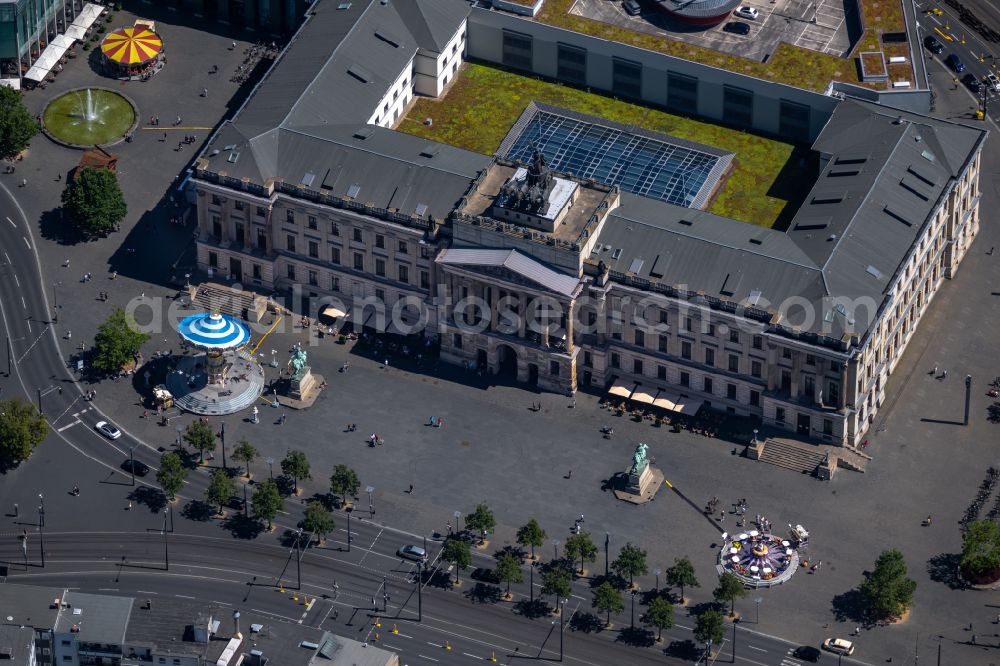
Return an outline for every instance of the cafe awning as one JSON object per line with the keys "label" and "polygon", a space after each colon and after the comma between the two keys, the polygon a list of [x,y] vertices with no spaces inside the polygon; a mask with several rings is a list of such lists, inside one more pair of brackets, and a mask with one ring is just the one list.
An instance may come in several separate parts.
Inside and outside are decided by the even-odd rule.
{"label": "cafe awning", "polygon": [[82,41],[86,38],[86,29],[84,26],[76,24],[72,24],[66,29],[65,36],[71,39]]}
{"label": "cafe awning", "polygon": [[661,390],[653,402],[654,406],[663,409],[691,416],[697,413],[699,405],[688,396],[671,391],[665,390]]}
{"label": "cafe awning", "polygon": [[613,384],[608,391],[609,394],[625,398],[629,398],[637,384],[634,382],[618,379]]}
{"label": "cafe awning", "polygon": [[347,313],[339,307],[334,305],[328,305],[322,309],[320,313],[320,317],[329,318],[335,320],[347,316]]}
{"label": "cafe awning", "polygon": [[644,391],[640,388],[636,388],[636,389],[631,396],[631,400],[641,403],[648,404],[652,404],[654,401],[654,396]]}

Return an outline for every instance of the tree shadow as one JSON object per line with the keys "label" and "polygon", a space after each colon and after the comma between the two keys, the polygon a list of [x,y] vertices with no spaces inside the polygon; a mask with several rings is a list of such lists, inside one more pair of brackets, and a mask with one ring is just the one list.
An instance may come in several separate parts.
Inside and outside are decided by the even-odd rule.
{"label": "tree shadow", "polygon": [[222,527],[230,531],[233,537],[244,539],[255,539],[265,528],[264,524],[260,521],[254,518],[247,517],[240,513],[233,513],[226,517],[222,523]]}
{"label": "tree shadow", "polygon": [[604,621],[599,617],[593,613],[587,612],[578,612],[572,616],[569,626],[572,631],[580,631],[584,633],[596,633],[602,631],[605,626]]}
{"label": "tree shadow", "polygon": [[[279,542],[283,547],[290,548],[295,548],[297,530],[285,529],[279,537]],[[309,534],[304,532],[298,535],[299,548],[303,549],[307,548],[312,541]]]}
{"label": "tree shadow", "polygon": [[473,587],[464,593],[465,597],[474,603],[485,604],[495,604],[499,602],[503,595],[503,590],[498,586],[481,583],[477,583]]}
{"label": "tree shadow", "polygon": [[522,599],[514,604],[513,608],[514,612],[528,619],[535,619],[549,615],[552,612],[550,606],[544,601],[540,599],[535,599],[534,601]]}
{"label": "tree shadow", "polygon": [[987,420],[993,424],[1000,423],[1000,402],[993,402],[987,409]]}
{"label": "tree shadow", "polygon": [[955,590],[962,589],[966,586],[959,574],[960,555],[955,553],[941,553],[929,559],[927,563],[927,571],[932,581],[944,584],[950,589]]}
{"label": "tree shadow", "polygon": [[684,640],[675,640],[670,642],[664,650],[664,655],[688,661],[694,661],[702,655],[702,650],[694,641],[690,639]]}
{"label": "tree shadow", "polygon": [[606,576],[602,574],[598,575],[593,575],[588,579],[590,588],[595,588],[599,586],[603,583],[608,582],[618,590],[624,590],[628,585],[627,581],[621,576],[615,573],[611,573]]}
{"label": "tree shadow", "polygon": [[90,240],[70,221],[63,218],[63,208],[55,208],[42,213],[39,223],[39,230],[42,238],[66,246],[79,244]]}
{"label": "tree shadow", "polygon": [[473,570],[469,577],[474,580],[483,582],[495,585],[501,583],[494,569],[482,567],[478,567]]}
{"label": "tree shadow", "polygon": [[135,488],[127,498],[139,505],[144,505],[148,507],[151,513],[159,513],[167,506],[167,500],[165,494],[159,489],[146,486],[142,486]]}
{"label": "tree shadow", "polygon": [[863,595],[859,589],[855,588],[841,594],[834,596],[831,603],[835,618],[839,622],[846,622],[861,623],[867,620],[866,605]]}
{"label": "tree shadow", "polygon": [[424,584],[427,586],[445,590],[451,589],[454,585],[454,580],[452,574],[442,571],[436,570],[429,573],[425,571],[424,576],[425,579]]}
{"label": "tree shadow", "polygon": [[284,497],[287,497],[292,495],[294,491],[294,480],[290,477],[283,475],[274,477],[274,481],[280,494]]}
{"label": "tree shadow", "polygon": [[310,501],[318,501],[329,511],[333,511],[337,508],[337,504],[335,498],[332,493],[321,493],[317,492],[307,499],[307,503]]}
{"label": "tree shadow", "polygon": [[689,605],[687,609],[689,617],[696,617],[707,611],[711,610],[721,612],[724,610],[728,613],[728,606],[724,603],[712,600]]}
{"label": "tree shadow", "polygon": [[635,627],[627,627],[620,630],[614,642],[616,642],[635,647],[649,647],[655,644],[655,635],[650,629],[637,626]]}
{"label": "tree shadow", "polygon": [[527,555],[526,551],[522,547],[511,545],[506,545],[496,550],[493,555],[495,559],[499,560],[502,555],[509,554],[513,555],[522,564],[523,564]]}
{"label": "tree shadow", "polygon": [[182,466],[186,469],[190,470],[194,470],[199,467],[201,458],[200,454],[196,451],[189,451],[185,448],[175,449],[172,451],[177,454],[181,461]]}
{"label": "tree shadow", "polygon": [[191,520],[199,522],[206,522],[210,520],[214,514],[216,508],[201,500],[191,500],[182,508],[181,513],[182,517]]}

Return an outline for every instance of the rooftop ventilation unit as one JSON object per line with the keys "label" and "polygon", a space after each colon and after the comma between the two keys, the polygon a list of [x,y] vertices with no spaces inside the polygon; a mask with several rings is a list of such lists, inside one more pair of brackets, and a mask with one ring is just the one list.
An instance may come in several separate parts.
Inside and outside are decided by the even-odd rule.
{"label": "rooftop ventilation unit", "polygon": [[355,200],[360,191],[361,186],[357,184],[352,184],[348,189],[346,196]]}
{"label": "rooftop ventilation unit", "polygon": [[438,155],[440,151],[440,146],[435,144],[428,144],[420,150],[419,156],[427,158],[432,158]]}
{"label": "rooftop ventilation unit", "polygon": [[357,139],[364,140],[372,136],[374,130],[370,128],[366,127],[365,128],[361,128],[354,132],[352,136]]}
{"label": "rooftop ventilation unit", "polygon": [[399,48],[401,44],[400,40],[385,30],[380,29],[375,32],[375,37],[395,48]]}
{"label": "rooftop ventilation unit", "polygon": [[415,215],[418,217],[423,217],[426,213],[428,209],[428,205],[424,203],[418,203],[415,209]]}
{"label": "rooftop ventilation unit", "polygon": [[747,301],[748,305],[753,306],[757,305],[762,295],[762,291],[755,289],[750,291]]}
{"label": "rooftop ventilation unit", "polygon": [[306,172],[302,178],[301,183],[306,187],[311,187],[315,179],[316,175],[310,172]]}
{"label": "rooftop ventilation unit", "polygon": [[872,276],[877,279],[881,279],[883,275],[877,268],[872,265],[867,265],[866,272]]}
{"label": "rooftop ventilation unit", "polygon": [[620,259],[620,258],[622,254],[622,248],[616,248],[612,253],[612,259],[616,260]]}
{"label": "rooftop ventilation unit", "polygon": [[366,69],[357,64],[353,64],[348,68],[347,73],[362,83],[367,83],[371,81],[373,77]]}
{"label": "rooftop ventilation unit", "polygon": [[350,2],[342,2],[337,6],[337,10],[346,10],[350,8],[352,3]]}

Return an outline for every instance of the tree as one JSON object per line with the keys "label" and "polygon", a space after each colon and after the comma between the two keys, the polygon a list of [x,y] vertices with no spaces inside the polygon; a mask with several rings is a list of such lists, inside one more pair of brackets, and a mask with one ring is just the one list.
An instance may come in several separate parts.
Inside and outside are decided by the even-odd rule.
{"label": "tree", "polygon": [[360,483],[357,475],[354,470],[342,464],[339,464],[334,467],[334,471],[330,478],[330,490],[333,495],[341,497],[342,502],[346,502],[348,496],[356,496],[360,487]]}
{"label": "tree", "polygon": [[632,587],[635,575],[643,575],[647,573],[646,555],[645,551],[627,542],[620,551],[618,556],[611,564],[611,568],[615,573],[623,578],[627,576],[629,580],[629,586]]}
{"label": "tree", "polygon": [[442,558],[448,562],[452,562],[455,566],[455,584],[459,584],[459,570],[463,570],[472,564],[471,553],[469,545],[466,541],[454,538],[449,538],[445,543],[442,553]]}
{"label": "tree", "polygon": [[745,598],[749,594],[742,581],[734,574],[730,572],[724,572],[719,579],[719,585],[713,592],[713,597],[718,601],[728,601],[731,605],[730,616],[735,615],[735,600]]}
{"label": "tree", "polygon": [[209,503],[218,505],[219,509],[219,515],[223,512],[225,504],[231,499],[235,492],[236,488],[235,483],[225,470],[218,469],[212,474],[210,482],[206,490],[206,498]]}
{"label": "tree", "polygon": [[187,471],[184,467],[180,456],[175,452],[166,452],[161,456],[159,468],[156,477],[158,483],[169,501],[174,501],[177,492],[183,487],[187,475]]}
{"label": "tree", "polygon": [[261,483],[257,484],[252,493],[251,501],[255,516],[266,520],[268,531],[272,526],[272,521],[279,510],[283,509],[284,505],[284,501],[279,492],[277,486],[274,481],[270,479]]}
{"label": "tree", "polygon": [[680,588],[681,592],[681,596],[680,603],[685,603],[684,594],[685,587],[701,587],[696,577],[693,565],[689,558],[683,557],[681,558],[676,558],[674,564],[666,570],[666,579],[669,585]]}
{"label": "tree", "polygon": [[534,549],[543,545],[548,534],[543,530],[535,518],[531,518],[528,522],[517,531],[516,538],[517,543],[523,547],[530,546],[531,560],[535,559]]}
{"label": "tree", "polygon": [[916,582],[908,577],[906,564],[902,553],[896,549],[890,549],[882,552],[876,561],[874,571],[866,573],[866,578],[860,586],[860,591],[866,602],[868,611],[875,620],[885,620],[901,616],[911,605],[916,586]]}
{"label": "tree", "polygon": [[246,467],[246,475],[249,480],[251,477],[250,465],[257,459],[259,453],[255,447],[242,437],[238,442],[236,447],[232,455],[233,459],[245,463]]}
{"label": "tree", "polygon": [[963,540],[960,567],[962,575],[974,583],[986,583],[995,581],[1000,575],[1000,528],[993,520],[982,520],[969,523],[963,536]]}
{"label": "tree", "polygon": [[611,614],[623,612],[624,604],[621,594],[617,588],[608,581],[605,580],[593,590],[592,607],[607,614],[606,627],[611,628]]}
{"label": "tree", "polygon": [[573,534],[566,539],[564,550],[567,557],[574,561],[579,560],[580,564],[579,571],[582,575],[584,571],[584,561],[593,562],[596,560],[598,549],[592,540],[589,532],[581,532],[578,534]]}
{"label": "tree", "polygon": [[38,125],[31,113],[24,105],[22,93],[4,85],[0,92],[0,159],[11,159],[24,150],[38,131]]}
{"label": "tree", "polygon": [[310,479],[310,465],[304,453],[300,451],[289,449],[286,454],[285,458],[281,461],[281,469],[284,474],[293,479],[294,485],[294,493],[298,495],[298,480]]}
{"label": "tree", "polygon": [[200,453],[200,462],[204,463],[204,451],[207,450],[211,452],[215,450],[216,445],[214,432],[204,420],[198,418],[187,426],[183,436],[184,441],[194,448],[198,449]]}
{"label": "tree", "polygon": [[554,560],[551,566],[542,574],[542,583],[541,594],[553,594],[555,597],[554,609],[560,608],[559,601],[560,598],[568,598],[571,592],[571,585],[572,579],[571,572]]}
{"label": "tree", "polygon": [[94,351],[92,365],[98,371],[111,374],[120,372],[127,364],[133,362],[143,343],[150,339],[149,335],[139,331],[134,319],[121,308],[116,308],[99,327],[94,340]]}
{"label": "tree", "polygon": [[720,644],[723,638],[724,621],[722,615],[717,611],[709,609],[700,613],[696,618],[696,622],[693,634],[696,641],[707,644],[710,642],[716,644]]}
{"label": "tree", "polygon": [[480,543],[484,543],[486,534],[494,530],[496,523],[493,513],[485,503],[479,503],[473,512],[465,516],[465,523],[466,529],[475,531],[480,538]]}
{"label": "tree", "polygon": [[66,214],[75,224],[81,233],[88,237],[104,237],[116,230],[127,213],[127,206],[115,173],[105,168],[84,167],[77,170],[75,177],[68,181],[62,195],[62,201]]}
{"label": "tree", "polygon": [[0,401],[0,466],[5,467],[14,465],[28,458],[36,446],[44,440],[48,433],[48,425],[43,416],[38,413],[35,406],[18,398]]}
{"label": "tree", "polygon": [[334,521],[332,516],[322,502],[312,500],[307,503],[303,519],[299,525],[306,531],[316,534],[321,542],[325,539],[326,535],[330,533],[334,528]]}
{"label": "tree", "polygon": [[657,595],[648,604],[646,613],[641,617],[641,621],[648,626],[654,627],[658,630],[656,642],[662,642],[662,630],[671,628],[674,623],[674,612],[673,605],[667,601],[664,597]]}
{"label": "tree", "polygon": [[510,598],[510,587],[511,583],[519,583],[523,581],[523,576],[518,559],[512,552],[504,552],[498,557],[495,573],[499,580],[506,583],[506,596]]}

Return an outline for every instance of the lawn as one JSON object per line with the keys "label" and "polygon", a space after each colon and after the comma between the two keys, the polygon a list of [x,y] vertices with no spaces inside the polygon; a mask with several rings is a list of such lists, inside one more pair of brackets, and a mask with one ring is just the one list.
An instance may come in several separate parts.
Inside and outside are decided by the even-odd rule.
{"label": "lawn", "polygon": [[[776,178],[789,161],[794,148],[791,144],[657,110],[479,64],[467,63],[446,96],[442,100],[419,99],[398,129],[405,132],[485,154],[492,154],[529,102],[535,101],[662,133],[729,151],[735,154],[734,169],[709,209],[712,213],[768,227],[773,225],[788,202],[786,198],[774,196],[775,185]],[[423,119],[433,118],[433,126],[423,125]]]}

